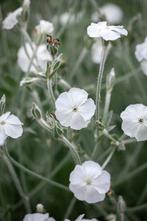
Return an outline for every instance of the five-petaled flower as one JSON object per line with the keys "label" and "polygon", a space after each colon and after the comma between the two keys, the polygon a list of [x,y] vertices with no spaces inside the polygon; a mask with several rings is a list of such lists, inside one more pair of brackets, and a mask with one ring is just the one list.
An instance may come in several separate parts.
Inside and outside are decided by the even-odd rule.
{"label": "five-petaled flower", "polygon": [[9,13],[5,19],[3,20],[2,25],[3,29],[5,29],[9,30],[13,28],[18,22],[18,19],[21,14],[23,9],[22,8],[21,6],[20,8],[19,8],[14,11]]}
{"label": "five-petaled flower", "polygon": [[[84,214],[80,215],[75,221],[98,221],[98,220],[94,218],[90,219],[86,219],[82,217],[84,217]],[[65,219],[64,221],[71,221],[69,219]]]}
{"label": "five-petaled flower", "polygon": [[[29,68],[30,69],[29,72],[37,74],[38,73],[44,73],[46,72],[47,64],[48,62],[52,61],[52,57],[48,50],[47,49],[46,45],[44,44],[39,45],[38,47],[33,43],[30,45],[27,41],[25,44],[25,47],[22,46],[19,50],[18,53],[18,59],[17,61],[19,66],[22,70],[23,72],[27,72]],[[36,51],[36,55],[35,55],[33,60],[31,63],[31,60],[33,56],[34,51]]]}
{"label": "five-petaled flower", "polygon": [[55,114],[57,119],[58,119],[62,126],[69,127],[76,130],[79,130],[83,128],[87,127],[91,119],[95,112],[96,107],[93,100],[90,97],[88,100],[88,94],[85,90],[77,88],[71,88],[68,92],[64,92],[60,94],[55,103],[56,109]]}
{"label": "five-petaled flower", "polygon": [[50,218],[48,213],[43,214],[39,213],[34,213],[30,214],[25,215],[24,219],[22,220],[24,221],[55,221],[55,219],[51,217]]}
{"label": "five-petaled flower", "polygon": [[7,137],[10,137],[15,139],[21,136],[23,132],[22,123],[19,119],[17,119],[19,118],[9,112],[6,112],[6,113],[0,116],[0,145],[3,145]]}
{"label": "five-petaled flower", "polygon": [[106,193],[109,191],[110,187],[110,175],[107,171],[103,170],[101,166],[97,163],[93,161],[86,161],[81,165],[77,165],[71,173],[70,176],[70,183],[69,187],[72,192],[73,192],[75,197],[80,200],[83,201],[85,201],[89,203],[96,203],[104,200]]}
{"label": "five-petaled flower", "polygon": [[127,36],[128,33],[126,29],[122,26],[117,26],[107,25],[107,22],[106,21],[102,21],[104,22],[92,23],[87,27],[87,35],[88,33],[89,37],[94,38],[101,38],[105,40],[106,41],[113,41],[119,39],[122,35]]}
{"label": "five-petaled flower", "polygon": [[147,140],[147,106],[146,106],[142,104],[132,104],[134,105],[130,105],[121,113],[122,123],[122,129],[126,135],[127,135],[132,138],[136,138],[137,141],[142,141]]}

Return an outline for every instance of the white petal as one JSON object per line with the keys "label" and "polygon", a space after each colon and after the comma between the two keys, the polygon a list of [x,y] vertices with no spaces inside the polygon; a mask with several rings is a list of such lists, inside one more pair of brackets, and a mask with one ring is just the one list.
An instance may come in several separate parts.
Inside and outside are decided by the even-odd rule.
{"label": "white petal", "polygon": [[141,68],[144,74],[147,76],[147,60],[145,60],[141,62]]}
{"label": "white petal", "polygon": [[137,130],[136,134],[135,138],[136,136],[137,141],[143,141],[147,140],[147,127],[143,125],[140,125]]}
{"label": "white petal", "polygon": [[96,203],[104,200],[105,196],[105,194],[101,194],[96,191],[93,187],[89,186],[88,187],[85,193],[85,201],[89,203]]}
{"label": "white petal", "polygon": [[22,125],[23,124],[19,119],[19,118],[12,114],[11,115],[10,114],[6,120],[6,123],[16,125]]}
{"label": "white petal", "polygon": [[20,16],[22,12],[22,8],[21,7],[19,8],[13,12],[10,12],[4,20],[2,24],[3,25],[3,29],[5,29],[9,30],[13,28],[18,22],[18,16]]}
{"label": "white petal", "polygon": [[117,39],[121,37],[122,36],[118,33],[107,29],[102,32],[102,36],[104,40],[109,41],[109,40],[112,41]]}
{"label": "white petal", "polygon": [[86,173],[85,175],[89,175],[96,178],[98,176],[102,173],[102,169],[100,165],[97,163],[93,161],[87,161],[83,163],[82,166],[84,169]]}
{"label": "white petal", "polygon": [[66,111],[62,110],[64,111],[60,110],[59,111],[57,110],[55,111],[55,115],[57,119],[58,121],[59,119],[60,124],[63,126],[67,127],[71,126],[72,116],[73,118],[73,112],[71,111],[66,110],[68,111]]}
{"label": "white petal", "polygon": [[101,62],[102,54],[103,47],[101,39],[99,39],[101,38],[97,39],[97,41],[92,45],[91,52],[92,61],[95,63],[99,64]]}
{"label": "white petal", "polygon": [[83,183],[85,176],[85,174],[82,167],[78,165],[76,165],[76,166],[72,172],[71,171],[70,178],[69,179],[72,184],[75,185],[79,185],[77,184],[81,185]]}
{"label": "white petal", "polygon": [[121,127],[124,132],[124,133],[130,137],[135,137],[135,135],[139,125],[137,124],[139,123],[130,122],[132,121],[123,120],[122,125],[122,127]]}
{"label": "white petal", "polygon": [[44,214],[39,213],[36,213],[32,214],[28,214],[24,217],[23,221],[46,221],[47,220],[49,216],[48,213]]}
{"label": "white petal", "polygon": [[12,112],[7,112],[3,114],[0,116],[0,122],[5,121],[6,121],[9,116],[11,113]]}
{"label": "white petal", "polygon": [[102,171],[101,175],[96,178],[93,183],[94,184],[96,189],[100,194],[104,194],[108,192],[110,188],[110,175],[107,171],[103,170],[105,171]]}
{"label": "white petal", "polygon": [[72,102],[68,93],[69,92],[64,92],[60,94],[55,103],[56,109],[61,111],[64,110],[72,110]]}
{"label": "white petal", "polygon": [[82,201],[85,200],[86,187],[85,186],[83,187],[76,185],[70,184],[69,187],[69,189],[73,192],[75,197],[80,200]]}
{"label": "white petal", "polygon": [[41,20],[39,24],[39,25],[36,26],[36,29],[38,33],[43,34],[50,34],[54,31],[54,27],[52,23],[48,21],[44,20]]}
{"label": "white petal", "polygon": [[74,112],[76,113],[73,113],[71,121],[71,125],[70,126],[72,129],[79,130],[88,126],[89,122],[90,121],[85,121],[84,118],[79,114],[81,113],[76,112],[78,113]]}
{"label": "white petal", "polygon": [[87,29],[87,35],[88,33],[89,37],[94,38],[102,37],[100,35],[99,29],[97,28],[97,24],[93,23],[90,23],[92,24],[88,26]]}
{"label": "white petal", "polygon": [[5,124],[4,128],[6,135],[13,138],[17,138],[21,136],[23,132],[23,129],[21,125],[15,125],[9,124]]}
{"label": "white petal", "polygon": [[84,119],[86,121],[91,119],[95,112],[96,108],[96,106],[93,100],[91,99],[92,98],[88,99],[85,103],[80,106],[79,107],[78,109],[81,115]]}
{"label": "white petal", "polygon": [[82,104],[86,101],[88,97],[88,93],[84,90],[79,88],[71,88],[68,93],[69,93],[69,95],[71,99],[73,107],[77,107]]}
{"label": "white petal", "polygon": [[2,126],[0,126],[0,146],[4,145],[5,141],[7,137],[7,136]]}

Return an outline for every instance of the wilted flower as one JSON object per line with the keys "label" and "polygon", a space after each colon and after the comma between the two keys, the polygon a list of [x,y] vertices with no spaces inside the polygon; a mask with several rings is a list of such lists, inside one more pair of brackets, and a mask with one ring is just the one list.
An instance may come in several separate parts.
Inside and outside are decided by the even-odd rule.
{"label": "wilted flower", "polygon": [[97,163],[92,161],[86,161],[81,165],[77,165],[71,173],[70,176],[70,183],[69,187],[70,189],[74,194],[76,198],[82,201],[85,201],[89,203],[94,203],[99,202],[104,200],[105,196],[105,194],[109,191],[110,187],[110,175],[107,171],[103,170],[101,166]]}
{"label": "wilted flower", "polygon": [[71,88],[68,92],[64,92],[60,94],[55,103],[56,109],[55,114],[57,119],[58,119],[62,126],[69,127],[73,128],[71,129],[79,130],[83,128],[87,127],[91,119],[95,112],[96,107],[93,100],[90,97],[88,100],[88,94],[85,90],[77,88]]}
{"label": "wilted flower", "polygon": [[97,41],[92,45],[91,52],[92,61],[95,63],[99,64],[101,61],[103,47],[101,39],[97,39]]}
{"label": "wilted flower", "polygon": [[107,41],[112,41],[120,38],[122,35],[127,36],[128,33],[126,29],[125,30],[123,26],[115,26],[107,25],[107,23],[105,20],[104,22],[92,23],[88,26],[87,31],[87,35],[88,33],[89,37],[94,38],[101,38]]}
{"label": "wilted flower", "polygon": [[5,19],[3,20],[2,25],[3,29],[5,29],[9,30],[13,28],[18,22],[18,19],[21,14],[23,9],[22,8],[21,6],[20,8],[19,8],[14,11],[9,13]]}
{"label": "wilted flower", "polygon": [[122,129],[126,135],[130,136],[128,137],[133,137],[137,139],[137,141],[142,141],[147,140],[147,106],[146,106],[142,104],[132,104],[134,105],[129,105],[120,115],[123,121],[122,124]]}
{"label": "wilted flower", "polygon": [[[98,221],[98,220],[94,218],[92,219],[86,219],[82,218],[84,217],[84,214],[80,215],[75,221]],[[64,221],[71,221],[69,219],[65,219]]]}
{"label": "wilted flower", "polygon": [[135,55],[138,61],[141,62],[141,68],[145,75],[147,75],[147,37],[146,37],[143,43],[136,45]]}
{"label": "wilted flower", "polygon": [[[47,64],[48,62],[52,61],[52,57],[48,50],[47,49],[45,44],[41,44],[43,45],[39,45],[37,50],[36,52],[36,56],[34,56],[34,58],[30,68],[30,72],[35,73],[41,72],[45,73],[46,72]],[[31,46],[27,41],[25,44],[25,49],[23,46],[19,49],[18,54],[18,59],[17,61],[20,68],[21,68],[23,72],[27,72],[30,65],[30,62],[34,52],[35,51],[37,46],[36,46],[33,42]]]}
{"label": "wilted flower", "polygon": [[102,15],[105,16],[106,20],[111,24],[119,24],[122,20],[123,16],[123,12],[121,8],[117,5],[115,4],[109,3],[107,4],[106,4],[101,7],[100,6],[99,12],[94,12],[92,15],[92,19],[94,22],[98,22],[100,19],[100,18]]}
{"label": "wilted flower", "polygon": [[10,137],[15,139],[21,136],[23,132],[22,123],[18,118],[19,117],[17,117],[9,112],[8,112],[4,113],[4,114],[0,116],[0,145],[3,145],[7,137]]}
{"label": "wilted flower", "polygon": [[38,213],[32,213],[34,214],[29,214],[25,215],[25,216],[23,220],[24,221],[55,221],[55,219],[51,217],[50,218],[48,213],[44,214]]}
{"label": "wilted flower", "polygon": [[54,27],[52,23],[48,21],[44,20],[41,20],[39,24],[39,26],[38,24],[35,28],[38,34],[46,34],[44,35],[49,34],[50,34],[54,31]]}

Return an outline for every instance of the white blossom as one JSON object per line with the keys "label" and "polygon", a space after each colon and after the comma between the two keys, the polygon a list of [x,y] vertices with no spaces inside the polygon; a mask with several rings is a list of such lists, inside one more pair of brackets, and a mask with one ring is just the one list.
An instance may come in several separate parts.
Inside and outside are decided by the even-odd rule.
{"label": "white blossom", "polygon": [[97,39],[92,46],[91,51],[91,57],[93,62],[97,64],[99,64],[101,61],[102,56],[103,46],[101,39]]}
{"label": "white blossom", "polygon": [[70,183],[69,187],[72,192],[73,192],[75,197],[80,200],[83,201],[85,201],[89,203],[94,203],[98,202],[103,201],[107,192],[109,191],[110,187],[110,175],[107,171],[103,170],[101,166],[97,163],[92,161],[86,161],[81,165],[77,165],[71,173],[70,176]]}
{"label": "white blossom", "polygon": [[38,23],[40,24],[35,27],[35,28],[38,34],[50,34],[54,31],[54,27],[52,23],[48,21],[44,20],[42,20]]}
{"label": "white blossom", "polygon": [[98,22],[100,19],[100,18],[102,15],[105,16],[106,20],[111,24],[119,24],[122,20],[123,16],[123,12],[121,8],[117,5],[115,4],[110,3],[106,4],[99,8],[99,12],[97,11],[92,14],[92,19],[94,22]]}
{"label": "white blossom", "polygon": [[62,126],[69,127],[73,128],[71,129],[79,130],[83,128],[87,127],[91,119],[95,112],[96,107],[93,100],[90,97],[88,100],[88,94],[85,90],[77,88],[71,88],[68,92],[64,92],[60,94],[55,103],[56,109],[55,114],[57,119],[58,119]]}
{"label": "white blossom", "polygon": [[[98,220],[94,218],[92,219],[87,219],[83,218],[84,216],[84,214],[80,215],[75,221],[98,221]],[[65,219],[64,221],[71,221],[69,219]]]}
{"label": "white blossom", "polygon": [[48,213],[44,214],[38,213],[32,213],[34,214],[29,214],[25,215],[25,216],[23,220],[24,221],[55,221],[55,219],[51,217],[50,218]]}
{"label": "white blossom", "polygon": [[127,36],[128,33],[126,29],[125,30],[123,26],[117,26],[107,25],[107,22],[106,21],[102,21],[104,22],[92,23],[87,27],[87,35],[88,33],[89,37],[94,38],[101,38],[107,41],[113,41],[119,39],[122,35]]}
{"label": "white blossom", "polygon": [[19,117],[17,117],[9,112],[7,112],[3,114],[0,117],[0,146],[3,145],[7,137],[10,137],[15,139],[21,136],[23,132],[22,123],[18,118]]}
{"label": "white blossom", "polygon": [[141,68],[144,74],[147,75],[147,37],[146,37],[143,43],[136,45],[135,55],[138,61],[141,62]]}
{"label": "white blossom", "polygon": [[5,19],[3,20],[2,25],[3,29],[5,29],[9,30],[13,28],[18,22],[18,19],[21,14],[23,9],[22,8],[21,6],[20,8],[19,8],[14,11],[9,13]]}
{"label": "white blossom", "polygon": [[127,135],[132,138],[134,137],[138,141],[142,141],[147,140],[147,106],[146,106],[142,104],[132,104],[134,105],[130,105],[121,113],[122,123],[122,129],[126,135]]}
{"label": "white blossom", "polygon": [[[30,68],[30,72],[35,73],[41,72],[45,73],[46,72],[47,64],[48,62],[52,61],[52,57],[47,48],[45,44],[41,44],[43,45],[39,45],[37,50],[36,55],[34,58]],[[25,48],[22,46],[19,50],[17,55],[18,57],[17,62],[19,66],[23,72],[27,72],[30,65],[30,62],[34,52],[35,51],[37,46],[33,43],[30,45],[27,41],[25,44]]]}
{"label": "white blossom", "polygon": [[29,8],[28,7],[30,6],[31,2],[30,0],[24,0],[23,3],[23,7]]}
{"label": "white blossom", "polygon": [[143,43],[136,45],[136,47],[135,54],[138,61],[140,62],[144,60],[147,60],[147,37],[146,37]]}

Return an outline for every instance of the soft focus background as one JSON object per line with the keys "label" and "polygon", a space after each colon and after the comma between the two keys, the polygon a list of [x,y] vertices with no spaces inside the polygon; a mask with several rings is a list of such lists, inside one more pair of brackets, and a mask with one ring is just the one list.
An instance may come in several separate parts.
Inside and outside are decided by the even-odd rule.
{"label": "soft focus background", "polygon": [[[106,63],[104,81],[106,75],[114,65],[116,72],[116,81],[112,96],[111,108],[114,112],[114,123],[118,125],[115,131],[117,136],[121,136],[122,132],[120,127],[121,121],[119,116],[121,112],[127,105],[135,103],[142,103],[147,105],[147,77],[140,71],[139,66],[134,54],[136,44],[143,42],[147,34],[147,0],[116,0],[112,1],[100,0],[31,0],[31,6],[29,28],[30,35],[33,35],[33,27],[38,24],[40,19],[45,19],[54,23],[55,29],[55,37],[59,38],[61,42],[60,50],[63,54],[65,59],[65,65],[60,73],[71,85],[86,89],[89,93],[91,97],[95,98],[95,94],[96,78],[98,70],[98,65],[92,62],[88,38],[86,32],[86,27],[91,23],[91,15],[98,7],[107,3],[115,3],[122,8],[124,15],[122,23],[129,31],[128,37],[120,41],[116,41]],[[18,27],[10,31],[0,31],[0,96],[5,94],[7,98],[7,104],[6,109],[16,114],[24,124],[24,134],[20,139],[16,140],[8,139],[8,148],[12,157],[33,171],[47,177],[63,162],[62,168],[54,175],[53,179],[68,186],[68,179],[70,171],[73,169],[73,163],[66,147],[61,145],[57,140],[50,139],[48,133],[40,127],[37,123],[31,116],[30,112],[33,101],[41,100],[41,107],[44,112],[50,110],[46,94],[46,86],[42,84],[38,86],[34,86],[26,88],[18,86],[20,81],[24,75],[21,71],[17,64],[17,52],[21,44],[21,37]],[[147,221],[147,142],[140,142],[138,143],[128,144],[126,150],[116,152],[107,168],[112,175],[112,187],[116,200],[119,195],[122,195],[127,205],[126,216],[125,220],[136,221]],[[47,183],[25,173],[21,169],[15,168],[25,192],[29,199],[30,207],[34,213],[37,203],[42,203],[50,214],[58,220],[62,220],[73,197],[72,193],[64,191],[52,186]],[[23,203],[14,185],[10,175],[1,157],[0,162],[0,221],[21,221],[26,213]],[[111,213],[116,213],[116,207],[115,202],[108,198],[103,202],[95,205],[95,206],[77,201],[74,206],[69,217],[73,220],[80,214],[85,213],[88,218],[93,217],[97,218],[101,221],[106,220],[106,216]],[[76,133],[75,138],[76,142],[82,146],[89,154],[94,145],[93,140],[93,132],[88,128]],[[21,1],[17,0],[0,0],[1,9],[0,19],[2,20],[9,12],[14,10],[21,5]],[[62,25],[60,21],[60,16],[65,12],[71,12],[75,14],[81,13],[81,17],[75,23],[71,24]],[[106,140],[102,144],[97,157],[99,163],[103,162],[101,155],[109,148],[110,142]],[[24,89],[27,96],[25,100],[23,100]],[[105,92],[105,82],[103,88],[103,96]]]}

